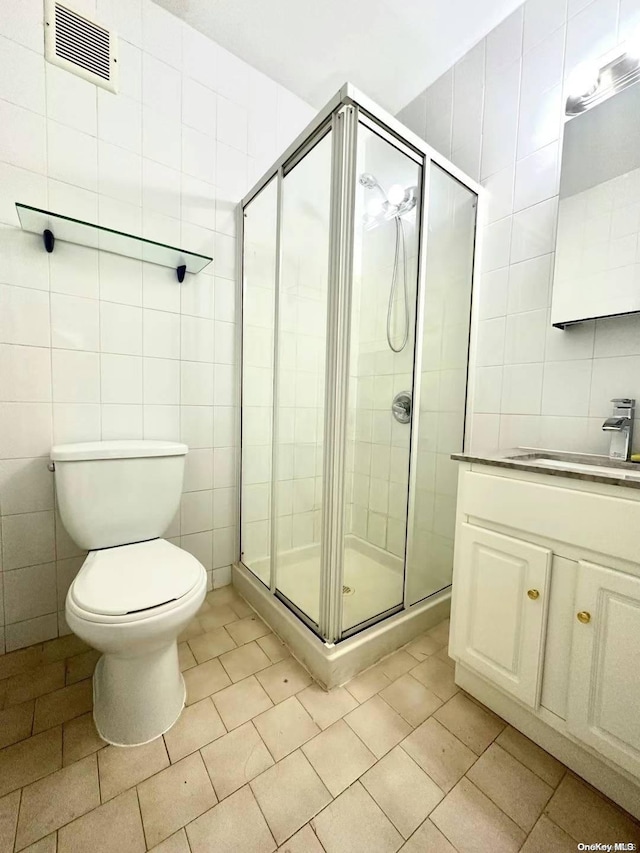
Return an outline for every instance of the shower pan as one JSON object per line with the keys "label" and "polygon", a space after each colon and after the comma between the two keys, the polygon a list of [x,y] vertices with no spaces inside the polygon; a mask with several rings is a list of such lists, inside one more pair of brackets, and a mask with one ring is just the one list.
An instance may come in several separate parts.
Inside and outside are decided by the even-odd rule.
{"label": "shower pan", "polygon": [[470,330],[479,186],[352,86],[346,84],[241,203],[240,235],[242,327],[241,488],[241,556],[233,571],[233,583],[325,687],[336,686],[447,616],[449,610],[457,477],[456,465],[448,457],[464,448]]}

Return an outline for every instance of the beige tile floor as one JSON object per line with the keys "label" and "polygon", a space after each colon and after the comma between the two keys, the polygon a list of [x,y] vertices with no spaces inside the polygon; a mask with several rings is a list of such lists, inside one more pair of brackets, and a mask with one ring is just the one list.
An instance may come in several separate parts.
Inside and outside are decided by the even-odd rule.
{"label": "beige tile floor", "polygon": [[180,642],[180,657],[188,692],[188,704],[177,724],[162,738],[141,747],[124,750],[103,744],[94,728],[91,713],[91,675],[97,655],[72,636],[0,657],[0,852],[27,850],[36,853],[135,853],[151,849],[168,853],[269,853],[276,850],[292,853],[447,853],[453,851],[552,853],[577,850],[577,843],[640,842],[640,826],[538,747],[456,688],[446,646],[448,627],[446,621],[343,687],[325,694],[242,600],[229,587],[212,592]]}

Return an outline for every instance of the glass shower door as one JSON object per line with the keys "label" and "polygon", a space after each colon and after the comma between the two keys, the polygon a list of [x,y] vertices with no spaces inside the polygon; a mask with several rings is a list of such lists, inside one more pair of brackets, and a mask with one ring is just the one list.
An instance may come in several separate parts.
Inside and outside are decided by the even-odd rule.
{"label": "glass shower door", "polygon": [[452,578],[458,466],[449,455],[463,450],[464,435],[477,195],[433,162],[430,168],[428,227],[422,315],[422,360],[416,367],[420,388],[412,476],[414,497],[407,567],[407,602],[413,604],[449,586]]}
{"label": "glass shower door", "polygon": [[413,380],[422,168],[419,158],[361,118],[358,125],[355,218],[349,378],[347,468],[346,476],[342,630],[346,633],[403,604]]}
{"label": "glass shower door", "polygon": [[277,178],[273,178],[244,209],[243,240],[243,347],[242,370],[242,409],[241,560],[265,585],[270,586],[272,559],[271,527],[273,389],[274,375],[273,359],[274,345],[277,232]]}
{"label": "glass shower door", "polygon": [[275,512],[276,590],[315,625],[319,623],[321,559],[323,441],[330,220],[332,134],[328,131],[282,178],[281,251],[277,314],[275,432]]}

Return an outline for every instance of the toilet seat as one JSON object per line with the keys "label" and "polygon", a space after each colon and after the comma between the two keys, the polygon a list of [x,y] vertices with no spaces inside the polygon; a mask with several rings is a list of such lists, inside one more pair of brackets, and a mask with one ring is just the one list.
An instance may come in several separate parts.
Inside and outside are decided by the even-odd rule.
{"label": "toilet seat", "polygon": [[182,549],[162,539],[148,541],[89,552],[88,556],[70,588],[68,596],[71,602],[84,617],[93,621],[116,622],[134,622],[177,608],[201,588],[204,570],[197,559]]}

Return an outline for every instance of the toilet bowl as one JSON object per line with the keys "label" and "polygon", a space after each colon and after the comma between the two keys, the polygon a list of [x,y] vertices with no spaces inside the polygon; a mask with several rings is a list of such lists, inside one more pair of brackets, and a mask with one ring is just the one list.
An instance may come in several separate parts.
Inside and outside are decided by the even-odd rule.
{"label": "toilet bowl", "polygon": [[138,745],[154,739],[169,729],[177,720],[185,704],[185,685],[178,666],[177,637],[199,609],[205,597],[207,580],[204,568],[193,556],[163,539],[90,552],[67,594],[66,616],[70,629],[88,644],[102,653],[93,675],[94,719],[99,734],[106,742],[122,746]]}
{"label": "toilet bowl", "polygon": [[179,508],[187,446],[180,443],[142,440],[85,443],[52,447],[57,504],[63,523],[76,544],[90,552],[67,593],[65,612],[70,630],[102,654],[93,676],[94,718],[98,732],[105,741],[120,746],[140,745],[160,736],[176,722],[185,703],[185,686],[178,664],[177,637],[200,608],[207,590],[207,573],[199,561],[189,553],[161,538]]}

